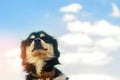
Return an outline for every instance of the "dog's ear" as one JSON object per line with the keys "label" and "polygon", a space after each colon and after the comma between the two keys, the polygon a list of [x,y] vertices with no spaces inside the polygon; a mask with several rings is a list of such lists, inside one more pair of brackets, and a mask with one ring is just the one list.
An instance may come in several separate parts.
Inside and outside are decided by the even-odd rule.
{"label": "dog's ear", "polygon": [[24,65],[26,63],[24,62],[26,58],[26,45],[25,41],[22,41],[21,44],[20,48],[21,46],[21,53],[20,57],[22,58],[22,65]]}
{"label": "dog's ear", "polygon": [[56,39],[54,39],[53,44],[54,50],[54,54],[55,56],[53,60],[54,62],[54,64],[60,64],[59,60],[58,59],[60,55],[60,53],[58,49],[58,43]]}
{"label": "dog's ear", "polygon": [[59,60],[58,59],[60,55],[60,53],[58,49],[58,44],[56,39],[52,39],[52,42],[54,50],[54,58],[51,59],[46,61],[48,63],[46,64],[50,64],[48,65],[49,67],[55,65],[60,64]]}
{"label": "dog's ear", "polygon": [[58,49],[58,43],[56,39],[55,38],[53,43],[55,56],[56,57],[58,58],[60,55],[60,53]]}

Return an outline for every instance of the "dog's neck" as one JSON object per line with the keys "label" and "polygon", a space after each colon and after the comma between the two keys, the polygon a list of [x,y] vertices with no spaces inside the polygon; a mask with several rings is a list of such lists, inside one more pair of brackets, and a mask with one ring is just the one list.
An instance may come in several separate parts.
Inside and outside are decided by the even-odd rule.
{"label": "dog's neck", "polygon": [[49,72],[53,70],[54,66],[55,65],[59,63],[57,61],[54,57],[53,59],[44,61],[45,60],[40,60],[38,61],[34,64],[36,72],[36,74],[40,75],[41,71]]}
{"label": "dog's neck", "polygon": [[[41,73],[43,76],[45,73],[46,77],[50,76],[49,77],[53,76],[52,77],[55,75],[48,76],[52,73],[52,75],[54,71],[55,73],[54,69],[55,67],[53,66],[59,64],[59,60],[58,62],[57,58],[53,58],[49,60],[39,60],[33,64],[32,63],[33,67],[32,69],[35,69],[29,73],[31,74],[32,72],[32,76],[35,77],[41,77]],[[35,70],[35,71],[34,72],[34,70]],[[35,74],[35,75],[34,76],[34,74]],[[46,74],[47,74],[47,75],[46,76]]]}
{"label": "dog's neck", "polygon": [[56,69],[54,67],[52,70],[48,72],[44,71],[41,71],[40,75],[33,73],[32,72],[32,76],[38,79],[43,80],[53,80],[54,76],[55,78],[55,73]]}
{"label": "dog's neck", "polygon": [[43,67],[45,64],[46,63],[42,60],[37,61],[34,65],[35,65],[36,74],[39,75],[40,75],[41,72]]}
{"label": "dog's neck", "polygon": [[45,79],[53,80],[53,78],[55,74],[55,69],[53,64],[49,64],[51,63],[51,60],[46,61],[42,60],[40,60],[34,64],[36,72],[37,73],[32,73],[32,76],[38,78],[38,79],[42,79],[47,80]]}

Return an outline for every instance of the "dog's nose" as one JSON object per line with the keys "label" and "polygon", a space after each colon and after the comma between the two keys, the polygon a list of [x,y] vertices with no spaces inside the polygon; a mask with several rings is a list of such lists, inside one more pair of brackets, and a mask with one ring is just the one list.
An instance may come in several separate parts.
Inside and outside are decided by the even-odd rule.
{"label": "dog's nose", "polygon": [[42,49],[41,39],[40,38],[36,38],[34,41],[34,49],[32,50],[38,49]]}
{"label": "dog's nose", "polygon": [[34,41],[35,44],[40,44],[41,42],[40,38],[36,38]]}

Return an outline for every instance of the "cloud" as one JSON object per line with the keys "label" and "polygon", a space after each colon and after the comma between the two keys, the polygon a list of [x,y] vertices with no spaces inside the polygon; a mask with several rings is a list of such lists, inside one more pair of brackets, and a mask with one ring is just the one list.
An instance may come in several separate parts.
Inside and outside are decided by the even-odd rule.
{"label": "cloud", "polygon": [[[96,24],[89,23],[91,22],[74,21],[72,22],[68,22],[67,25],[68,23],[67,27],[70,32],[66,34],[62,35],[64,36],[59,37],[59,41],[61,45],[62,51],[64,51],[64,53],[69,54],[66,56],[69,56],[71,58],[71,53],[73,57],[75,57],[76,60],[73,60],[73,62],[76,61],[80,61],[84,64],[95,65],[104,65],[108,63],[113,59],[111,58],[113,57],[109,56],[109,53],[114,51],[118,49],[120,46],[120,30],[119,26],[117,26],[113,25],[106,21],[99,21],[94,23]],[[76,55],[78,56],[74,56],[74,55]],[[63,59],[65,59],[64,57]],[[68,62],[70,63],[70,61]],[[72,64],[72,60],[71,62]],[[104,26],[105,25],[107,26]],[[68,57],[67,58],[68,60]]]}
{"label": "cloud", "polygon": [[71,14],[66,14],[65,16],[64,14],[63,21],[63,22],[67,22],[76,20],[76,16],[75,16]]}
{"label": "cloud", "polygon": [[20,48],[15,48],[17,49],[10,50],[6,52],[5,51],[5,56],[8,60],[8,63],[12,64],[11,63],[14,65],[16,65],[14,66],[20,68],[21,64],[20,53],[21,52]]}
{"label": "cloud", "polygon": [[114,25],[104,20],[97,21],[93,23],[85,21],[83,22],[79,20],[78,20],[71,22],[67,23],[67,27],[69,31],[73,33],[77,32],[84,33],[90,35],[102,36],[103,37],[109,36],[120,35],[120,30],[119,26]]}
{"label": "cloud", "polygon": [[[25,75],[24,77],[25,73],[23,71],[22,73],[21,60],[19,56],[20,54],[20,48],[15,48],[17,49],[10,50],[6,52],[5,53],[4,57],[3,55],[0,56],[1,60],[0,59],[0,64],[3,64],[1,65],[0,66],[0,71],[1,71],[0,73],[1,77],[0,75],[0,80],[25,80]],[[117,80],[117,79],[108,75],[102,74],[92,74],[88,73],[90,74],[78,74],[74,75],[76,74],[69,75],[70,80]],[[66,59],[67,56],[68,58],[67,59],[71,61],[76,62],[75,60],[78,59],[80,59],[81,55],[77,54],[79,55],[74,56],[74,54],[69,54],[63,59]],[[95,55],[99,57],[100,56],[102,55]],[[68,57],[68,55],[72,56],[70,57]],[[63,55],[62,55],[63,57],[65,56]],[[84,54],[83,55],[84,57]]]}
{"label": "cloud", "polygon": [[64,54],[61,55],[60,60],[63,64],[70,64],[68,65],[73,64],[77,66],[79,65],[76,63],[82,64],[94,66],[92,65],[97,66],[105,65],[105,64],[110,62],[110,61],[113,59],[106,54],[106,53],[99,51],[84,52],[81,52],[80,51],[73,53],[71,52]]}
{"label": "cloud", "polygon": [[114,77],[108,76],[110,75],[100,74],[82,74],[80,75],[72,75],[70,78],[70,80],[119,80]]}
{"label": "cloud", "polygon": [[1,58],[0,56],[1,59],[0,62],[1,65],[0,66],[0,80],[25,80],[25,75],[24,77],[25,73],[23,71],[21,64],[20,53],[20,49],[18,48],[10,50],[9,50],[5,52],[4,51],[4,55],[0,54]]}
{"label": "cloud", "polygon": [[[120,48],[120,26],[115,25],[105,20],[101,20],[93,22],[88,21],[84,21],[78,20],[75,14],[70,14],[72,15],[66,14],[65,15],[63,18],[63,22],[65,22],[67,29],[69,32],[65,34],[60,37],[59,38],[59,42],[62,53],[65,53],[65,56],[60,60],[62,61],[63,59],[66,63],[70,64],[70,63],[72,64],[76,62],[89,65],[96,66],[102,66],[111,62],[114,58],[109,55],[109,53],[111,53],[116,50]],[[73,17],[64,17],[67,15],[71,16]],[[69,60],[64,60],[67,59]],[[75,59],[72,59],[73,58]],[[73,60],[70,60],[71,59]]]}
{"label": "cloud", "polygon": [[95,45],[99,47],[100,48],[105,49],[103,50],[108,50],[109,51],[118,49],[120,46],[120,44],[118,40],[117,40],[113,37],[109,37],[101,39],[100,39],[95,42]]}
{"label": "cloud", "polygon": [[112,7],[113,11],[110,15],[110,16],[115,17],[120,17],[120,11],[118,7],[115,3],[112,3]]}
{"label": "cloud", "polygon": [[82,7],[80,4],[75,3],[67,6],[62,7],[60,10],[62,12],[69,12],[76,13],[83,8]]}
{"label": "cloud", "polygon": [[68,45],[75,46],[88,46],[92,45],[93,41],[88,35],[83,34],[79,33],[74,33],[76,34],[68,33],[70,34],[66,34],[60,37],[59,40],[63,42],[61,43],[64,43]]}

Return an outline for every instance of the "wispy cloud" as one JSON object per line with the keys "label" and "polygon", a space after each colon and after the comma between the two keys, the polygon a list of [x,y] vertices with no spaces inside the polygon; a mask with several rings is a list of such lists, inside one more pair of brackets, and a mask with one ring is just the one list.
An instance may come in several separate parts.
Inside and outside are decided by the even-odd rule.
{"label": "wispy cloud", "polygon": [[120,17],[120,11],[118,7],[115,3],[112,3],[112,9],[113,11],[110,15],[110,16],[115,17]]}
{"label": "wispy cloud", "polygon": [[69,12],[76,13],[82,9],[82,6],[79,4],[75,3],[67,6],[65,6],[61,8],[60,9],[61,12]]}
{"label": "wispy cloud", "polygon": [[67,22],[76,20],[76,16],[72,14],[65,14],[63,17],[63,22]]}

